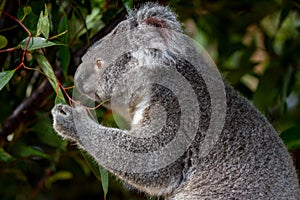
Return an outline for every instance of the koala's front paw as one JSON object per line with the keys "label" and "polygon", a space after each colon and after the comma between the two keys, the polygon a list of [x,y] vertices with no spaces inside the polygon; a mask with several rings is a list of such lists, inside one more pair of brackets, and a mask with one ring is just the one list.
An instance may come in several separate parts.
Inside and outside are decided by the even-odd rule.
{"label": "koala's front paw", "polygon": [[76,141],[78,140],[78,136],[76,131],[76,127],[74,121],[73,114],[73,110],[70,106],[66,105],[58,104],[53,108],[51,112],[53,117],[54,123],[53,121],[53,126],[57,133],[63,137],[65,139]]}

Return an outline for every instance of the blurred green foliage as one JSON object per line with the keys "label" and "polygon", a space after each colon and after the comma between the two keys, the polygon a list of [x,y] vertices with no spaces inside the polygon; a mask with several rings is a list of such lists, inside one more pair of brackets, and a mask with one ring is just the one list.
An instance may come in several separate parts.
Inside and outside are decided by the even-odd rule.
{"label": "blurred green foliage", "polygon": [[[280,133],[287,147],[294,152],[297,168],[300,168],[299,160],[300,134],[300,41],[299,33],[300,28],[300,1],[276,0],[254,1],[244,0],[236,1],[222,0],[204,1],[192,1],[172,0],[168,3],[178,15],[187,33],[205,48],[227,80],[242,94],[248,98],[271,122]],[[136,1],[120,1],[98,0],[93,1],[79,0],[66,0],[58,1],[52,0],[4,1],[0,2],[0,9],[4,10],[21,21],[35,38],[28,42],[28,33],[18,24],[0,12],[0,50],[7,48],[16,47],[15,51],[4,52],[0,53],[0,98],[1,106],[0,119],[1,127],[2,123],[25,98],[30,96],[45,78],[45,73],[53,82],[54,88],[56,84],[51,67],[42,63],[49,63],[55,69],[62,68],[64,78],[63,87],[73,86],[72,71],[69,67],[72,60],[72,53],[81,48],[85,44],[114,17],[124,9],[129,9]],[[93,174],[91,169],[98,168],[90,166],[92,162],[85,156],[72,144],[61,140],[52,129],[52,120],[50,114],[57,93],[54,89],[51,95],[45,100],[36,105],[38,111],[15,126],[15,131],[7,137],[8,141],[0,143],[0,199],[103,199],[108,183],[107,177],[101,168]],[[144,196],[125,190],[120,183],[113,177],[109,176],[109,187],[107,199],[145,199]],[[111,114],[101,107],[98,111],[104,123],[113,125]],[[26,69],[22,67],[15,69],[22,62],[23,48],[27,48],[32,52],[25,55],[25,65],[40,71]]]}

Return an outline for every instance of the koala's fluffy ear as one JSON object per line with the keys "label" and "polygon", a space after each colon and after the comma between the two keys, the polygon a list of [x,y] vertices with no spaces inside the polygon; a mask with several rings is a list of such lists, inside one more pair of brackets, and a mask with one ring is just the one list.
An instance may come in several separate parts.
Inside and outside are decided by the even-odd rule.
{"label": "koala's fluffy ear", "polygon": [[138,10],[135,10],[130,13],[128,17],[129,20],[133,20],[137,22],[139,24],[144,24],[160,28],[166,28],[171,29],[182,32],[181,25],[177,20],[177,16],[173,13],[169,7],[160,6],[159,4],[153,3],[146,3],[143,7]]}

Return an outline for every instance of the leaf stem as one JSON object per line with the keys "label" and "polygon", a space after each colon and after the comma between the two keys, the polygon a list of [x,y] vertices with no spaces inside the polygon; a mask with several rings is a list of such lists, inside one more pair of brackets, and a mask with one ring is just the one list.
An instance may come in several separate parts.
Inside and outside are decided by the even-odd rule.
{"label": "leaf stem", "polygon": [[[2,13],[10,18],[19,24],[28,34],[29,35],[28,40],[26,43],[23,53],[22,57],[22,61],[21,62],[15,70],[17,70],[23,66],[25,68],[26,68],[25,61],[26,52],[27,52],[26,50],[29,44],[30,39],[32,38],[32,34],[26,26],[19,20],[13,16],[11,15],[7,12],[1,9],[0,8],[0,12],[2,12]],[[0,53],[3,52],[12,51],[18,48],[10,48],[8,49],[7,49],[0,51]]]}

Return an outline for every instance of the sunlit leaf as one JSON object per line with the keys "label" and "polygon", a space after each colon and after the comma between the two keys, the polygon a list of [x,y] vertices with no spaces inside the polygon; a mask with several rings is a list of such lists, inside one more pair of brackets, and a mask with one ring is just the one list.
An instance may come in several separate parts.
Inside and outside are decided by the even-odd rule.
{"label": "sunlit leaf", "polygon": [[291,127],[281,133],[280,136],[284,142],[286,146],[289,150],[293,150],[299,148],[300,148],[300,126],[294,126],[292,127]]}
{"label": "sunlit leaf", "polygon": [[11,162],[15,160],[16,159],[5,151],[3,151],[5,150],[1,148],[0,151],[0,162],[5,162],[6,163]]}
{"label": "sunlit leaf", "polygon": [[7,84],[14,74],[15,72],[15,70],[8,70],[10,71],[6,71],[0,72],[0,89],[1,91],[3,87]]}
{"label": "sunlit leaf", "polygon": [[48,39],[50,30],[50,24],[49,19],[47,6],[45,4],[45,10],[43,11],[45,12],[41,11],[39,19],[37,26],[37,36],[39,36],[41,32],[45,38]]}
{"label": "sunlit leaf", "polygon": [[65,103],[65,100],[62,92],[60,88],[56,77],[52,67],[46,58],[46,57],[40,54],[34,54],[34,56],[40,66],[47,77],[47,78],[55,91],[56,91],[57,97],[58,100],[55,102],[64,103]]}
{"label": "sunlit leaf", "polygon": [[8,41],[7,40],[5,36],[1,35],[0,36],[0,49],[1,49],[7,46]]}
{"label": "sunlit leaf", "polygon": [[41,37],[34,37],[30,38],[30,40],[26,49],[26,46],[28,41],[28,37],[25,39],[20,43],[21,49],[25,49],[30,51],[33,50],[44,48],[57,45],[62,45],[61,43],[53,42]]}

